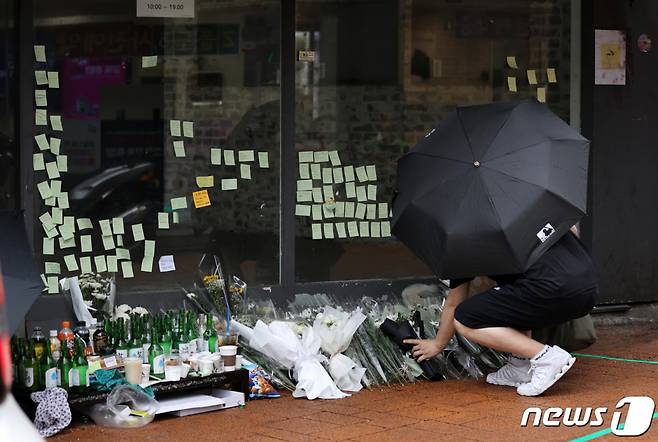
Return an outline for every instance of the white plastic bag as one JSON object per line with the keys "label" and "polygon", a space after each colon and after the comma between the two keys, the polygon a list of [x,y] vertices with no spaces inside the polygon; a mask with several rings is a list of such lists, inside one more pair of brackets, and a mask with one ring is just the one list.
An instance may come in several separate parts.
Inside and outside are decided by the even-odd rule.
{"label": "white plastic bag", "polygon": [[[98,425],[109,427],[126,428],[134,428],[141,427],[148,424],[154,419],[158,406],[158,402],[137,388],[129,385],[117,385],[110,393],[107,398],[106,403],[93,405],[88,414],[91,419]],[[138,412],[135,414],[130,414],[134,411]]]}

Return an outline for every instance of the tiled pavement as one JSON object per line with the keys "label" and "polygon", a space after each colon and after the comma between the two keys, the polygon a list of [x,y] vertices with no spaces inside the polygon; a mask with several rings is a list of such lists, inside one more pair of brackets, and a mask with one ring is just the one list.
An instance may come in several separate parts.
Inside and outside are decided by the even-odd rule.
{"label": "tiled pavement", "polygon": [[[407,440],[422,441],[446,440],[471,441],[509,441],[550,440],[563,441],[609,428],[612,412],[618,400],[625,396],[640,395],[658,399],[658,365],[652,365],[583,358],[578,359],[572,370],[544,396],[532,398],[519,397],[512,388],[491,386],[481,381],[460,381],[424,382],[403,387],[395,386],[360,392],[346,399],[331,401],[293,399],[289,396],[280,399],[252,401],[243,409],[234,409],[180,418],[160,418],[142,429],[118,430],[102,428],[88,424],[75,426],[50,439],[54,441],[169,441],[188,440],[192,442],[233,440],[268,441],[346,440],[379,442]],[[658,327],[617,327],[599,329],[599,342],[583,352],[658,361]],[[547,407],[609,407],[602,427],[569,428],[561,427],[524,428],[519,425],[523,411],[530,406]],[[658,419],[644,436],[632,440],[658,440]],[[595,440],[600,441],[617,439],[612,434]]]}

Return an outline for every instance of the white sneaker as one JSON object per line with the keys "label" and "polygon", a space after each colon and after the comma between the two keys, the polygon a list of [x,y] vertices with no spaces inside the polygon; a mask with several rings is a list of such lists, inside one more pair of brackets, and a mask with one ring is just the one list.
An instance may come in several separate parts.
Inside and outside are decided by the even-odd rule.
{"label": "white sneaker", "polygon": [[557,346],[547,347],[538,356],[530,360],[530,371],[532,376],[530,381],[517,387],[518,394],[525,396],[536,396],[541,394],[549,388],[563,376],[571,367],[576,360],[569,353]]}
{"label": "white sneaker", "polygon": [[511,355],[510,356],[507,363],[497,371],[487,375],[486,382],[490,384],[506,386],[516,387],[531,380],[530,367],[530,359],[521,359]]}

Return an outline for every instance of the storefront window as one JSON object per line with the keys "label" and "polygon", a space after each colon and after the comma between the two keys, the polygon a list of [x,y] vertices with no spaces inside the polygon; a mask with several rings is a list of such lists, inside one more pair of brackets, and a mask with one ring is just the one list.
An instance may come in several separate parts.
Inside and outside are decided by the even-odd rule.
{"label": "storefront window", "polygon": [[17,119],[17,89],[16,72],[17,68],[16,45],[16,29],[14,24],[15,4],[14,0],[0,0],[0,209],[15,209],[20,207],[20,159],[16,131]]}
{"label": "storefront window", "polygon": [[[381,204],[390,203],[394,190],[397,159],[457,106],[537,97],[567,121],[569,117],[570,51],[570,2],[566,0],[535,2],[516,0],[503,2],[414,0],[312,1],[298,0],[297,5],[296,36],[297,62],[296,89],[296,149],[300,152],[338,151],[344,176],[326,181],[324,176],[310,176],[314,188],[330,185],[334,201],[322,194],[318,201],[304,201],[306,194],[298,194],[298,205],[318,205],[322,208],[308,215],[308,209],[299,209],[296,250],[297,279],[301,281],[362,279],[428,275],[430,271],[405,248],[382,232],[387,216],[379,217]],[[376,177],[356,178],[352,189],[344,175],[346,167],[375,166]],[[321,168],[338,168],[321,156],[308,162],[319,164]],[[306,158],[300,157],[299,180],[307,179]],[[361,203],[361,213],[351,209]],[[368,194],[371,185],[377,194]]]}
{"label": "storefront window", "polygon": [[[67,198],[45,199],[36,194],[37,217],[54,207],[63,209],[63,216],[75,217],[74,243],[70,248],[60,242],[61,234],[54,238],[54,250],[43,250],[41,238],[46,235],[41,221],[36,221],[37,247],[44,261],[60,261],[63,276],[78,274],[91,259],[92,271],[98,271],[96,257],[110,258],[121,248],[129,251],[133,277],[119,263],[118,284],[122,290],[156,291],[188,286],[198,276],[197,267],[203,254],[219,255],[226,271],[254,284],[271,284],[279,281],[279,114],[280,4],[274,0],[227,2],[183,2],[196,6],[177,17],[139,17],[140,0],[57,1],[35,0],[34,5],[35,44],[45,46],[46,63],[35,62],[35,70],[58,72],[60,85],[36,85],[47,93],[47,115],[62,116],[62,132],[51,124],[35,127],[35,135],[47,133],[51,148],[43,151],[35,144],[35,152],[44,154],[45,162],[54,161],[52,136],[61,139],[59,171],[35,170],[35,183],[59,180]],[[143,264],[146,240],[156,241],[152,269]],[[175,271],[159,272],[158,257],[173,255]],[[72,271],[63,256],[74,255],[79,271]],[[110,220],[112,244],[102,227],[101,220]],[[134,238],[132,226],[142,226],[145,240]],[[85,229],[80,220],[90,218],[94,228]],[[197,209],[193,193],[206,190],[208,195],[197,194]]]}

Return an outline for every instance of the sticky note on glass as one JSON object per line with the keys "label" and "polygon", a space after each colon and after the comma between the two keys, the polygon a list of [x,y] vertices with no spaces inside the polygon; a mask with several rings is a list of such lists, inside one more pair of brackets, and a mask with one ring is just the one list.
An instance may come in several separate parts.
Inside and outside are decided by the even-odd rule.
{"label": "sticky note on glass", "polygon": [[117,247],[123,247],[123,235],[116,235],[116,241]]}
{"label": "sticky note on glass", "polygon": [[121,264],[122,274],[123,278],[133,278],[134,276],[132,265],[132,261],[122,261]]}
{"label": "sticky note on glass", "polygon": [[546,101],[546,88],[544,87],[538,87],[537,90],[537,100],[542,103],[545,103]]}
{"label": "sticky note on glass", "polygon": [[306,180],[298,180],[297,183],[297,190],[300,191],[307,191],[312,190],[313,186],[312,180],[308,179]]}
{"label": "sticky note on glass", "polygon": [[369,230],[370,223],[366,221],[364,222],[359,222],[359,233],[360,237],[370,237],[370,228]]}
{"label": "sticky note on glass", "polygon": [[241,164],[240,167],[240,177],[243,179],[247,179],[251,180],[251,166],[248,164]]}
{"label": "sticky note on glass", "polygon": [[360,236],[359,235],[358,224],[356,221],[352,221],[347,223],[348,233],[351,238]]}
{"label": "sticky note on glass", "polygon": [[59,196],[59,195],[61,192],[61,180],[52,180],[50,185],[53,197],[54,196]]}
{"label": "sticky note on glass", "polygon": [[322,224],[319,224],[315,223],[311,225],[312,231],[312,239],[317,240],[322,239]]}
{"label": "sticky note on glass", "polygon": [[46,72],[43,70],[36,70],[35,72],[35,76],[36,84],[39,85],[43,85],[48,84],[48,80]]}
{"label": "sticky note on glass", "polygon": [[34,171],[38,171],[45,170],[45,166],[43,154],[41,153],[36,153],[34,154],[33,155],[33,169]]}
{"label": "sticky note on glass", "polygon": [[214,176],[210,175],[211,176],[197,176],[196,179],[196,183],[198,187],[203,188],[209,188],[214,187]]}
{"label": "sticky note on glass", "polygon": [[309,202],[313,200],[313,196],[312,191],[297,191],[297,201],[300,202]]}
{"label": "sticky note on glass", "polygon": [[141,224],[136,224],[131,226],[131,228],[133,236],[135,242],[139,241],[143,241],[145,238],[142,224],[140,223]]}
{"label": "sticky note on glass", "polygon": [[116,256],[118,260],[130,260],[130,251],[124,248],[117,248],[116,251]]}
{"label": "sticky note on glass", "polygon": [[381,237],[381,227],[379,222],[371,222],[370,224],[370,228],[371,236],[377,238]]}
{"label": "sticky note on glass", "polygon": [[180,120],[170,120],[170,135],[173,137],[180,137],[181,135],[181,124]]}
{"label": "sticky note on glass", "polygon": [[160,273],[161,272],[166,272],[175,271],[176,269],[173,255],[164,255],[159,258],[158,264]]}
{"label": "sticky note on glass", "polygon": [[44,265],[44,273],[47,274],[60,274],[61,272],[61,268],[59,263],[55,262],[45,262]]}
{"label": "sticky note on glass", "polygon": [[73,237],[69,239],[65,239],[60,237],[59,240],[59,245],[61,249],[72,248],[76,247],[75,238]]}
{"label": "sticky note on glass", "polygon": [[152,256],[144,256],[142,260],[141,266],[140,269],[142,272],[152,272],[154,257]]}
{"label": "sticky note on glass", "polygon": [[59,155],[60,151],[61,139],[55,137],[51,137],[50,140],[50,149],[53,154],[58,155]]}
{"label": "sticky note on glass", "polygon": [[311,178],[315,180],[320,180],[321,178],[321,166],[318,164],[311,164]]}
{"label": "sticky note on glass", "polygon": [[355,218],[364,219],[365,219],[367,207],[366,205],[361,203],[357,203],[356,206],[355,214]]}
{"label": "sticky note on glass", "polygon": [[46,62],[45,45],[34,45],[34,49],[35,59],[36,62]]}
{"label": "sticky note on glass", "polygon": [[62,131],[63,129],[62,123],[62,119],[60,115],[51,115],[50,117],[50,121],[52,129],[52,130],[57,131]]}
{"label": "sticky note on glass", "polygon": [[63,212],[62,210],[57,208],[53,208],[52,211],[52,222],[59,225],[63,224]]}
{"label": "sticky note on glass", "polygon": [[112,236],[112,231],[111,227],[110,220],[104,219],[105,220],[100,220],[99,223],[101,230],[102,236]]}
{"label": "sticky note on glass", "polygon": [[299,162],[301,163],[306,162],[313,162],[313,152],[309,151],[303,151],[298,153]]}
{"label": "sticky note on glass", "polygon": [[331,151],[328,153],[330,162],[331,162],[332,166],[337,166],[341,165],[341,162],[338,151],[334,150],[335,151]]}
{"label": "sticky note on glass", "polygon": [[207,207],[211,205],[211,203],[207,188],[202,190],[198,191],[192,193],[195,208],[200,208]]}
{"label": "sticky note on glass", "polygon": [[112,219],[112,230],[115,235],[124,234],[125,234],[125,231],[123,218],[120,217],[116,217]]}
{"label": "sticky note on glass", "polygon": [[322,189],[320,188],[313,188],[312,192],[313,198],[313,202],[319,203],[323,203],[325,201],[322,194]]}
{"label": "sticky note on glass", "polygon": [[379,218],[388,218],[388,203],[379,203],[378,206]]}
{"label": "sticky note on glass", "polygon": [[549,83],[557,83],[556,70],[555,68],[548,68],[546,69],[547,75],[547,79]]}
{"label": "sticky note on glass", "polygon": [[367,194],[368,200],[375,201],[377,200],[377,186],[375,185],[368,185],[367,188]]}
{"label": "sticky note on glass", "polygon": [[330,184],[333,182],[333,178],[332,169],[330,168],[323,168],[322,171],[322,180],[324,184]]}
{"label": "sticky note on glass", "polygon": [[116,247],[113,236],[102,236],[102,239],[104,250],[111,250],[115,248]]}
{"label": "sticky note on glass", "polygon": [[367,219],[372,220],[376,219],[377,217],[377,206],[374,204],[368,204],[367,206],[366,215]]}
{"label": "sticky note on glass", "polygon": [[360,166],[356,168],[356,175],[360,183],[368,180],[368,177],[365,166]]}
{"label": "sticky note on glass", "polygon": [[226,191],[237,190],[238,186],[238,184],[237,179],[233,178],[228,178],[230,179],[222,179],[221,182],[221,189]]}
{"label": "sticky note on glass", "polygon": [[36,142],[38,146],[41,151],[48,150],[50,146],[49,145],[47,137],[45,134],[39,134],[34,137]]}
{"label": "sticky note on glass", "polygon": [[53,238],[50,238],[44,237],[42,241],[42,254],[45,255],[53,255],[54,253],[55,242]]}
{"label": "sticky note on glass", "polygon": [[47,279],[48,293],[51,294],[55,294],[59,293],[59,288],[58,277],[56,276],[49,276]]}
{"label": "sticky note on glass", "polygon": [[259,152],[258,155],[259,167],[262,168],[269,168],[269,156],[268,152]]}
{"label": "sticky note on glass", "polygon": [[303,163],[299,165],[299,172],[300,178],[305,179],[310,179],[310,168],[308,163]]}
{"label": "sticky note on glass", "polygon": [[507,77],[508,90],[511,92],[517,92],[517,81],[516,77]]}
{"label": "sticky note on glass", "polygon": [[356,191],[357,200],[361,202],[366,201],[368,200],[367,195],[366,186],[357,186]]}
{"label": "sticky note on glass", "polygon": [[47,162],[45,165],[47,174],[49,179],[55,179],[60,177],[59,170],[55,161],[51,162]]}
{"label": "sticky note on glass", "polygon": [[327,239],[334,239],[334,234],[333,223],[324,223],[323,225],[323,229],[324,237]]}
{"label": "sticky note on glass", "polygon": [[35,125],[47,125],[47,113],[46,109],[36,109],[35,112]]}
{"label": "sticky note on glass", "polygon": [[302,205],[298,204],[296,205],[295,214],[297,216],[302,216],[307,217],[311,215],[311,206],[307,205]]}
{"label": "sticky note on glass", "polygon": [[60,209],[69,209],[70,205],[68,196],[68,192],[62,192],[57,198],[58,201],[57,204]]}
{"label": "sticky note on glass", "polygon": [[235,165],[235,155],[233,150],[224,150],[224,162],[226,165],[233,166]]}
{"label": "sticky note on glass", "polygon": [[177,224],[181,221],[180,220],[179,212],[173,212],[172,215],[172,220],[173,224]]}
{"label": "sticky note on glass", "polygon": [[164,212],[159,212],[158,215],[158,228],[161,229],[169,229],[169,217],[168,213]]}
{"label": "sticky note on glass", "polygon": [[81,244],[81,251],[84,253],[92,252],[92,239],[91,235],[82,235],[80,236]]}
{"label": "sticky note on glass", "polygon": [[347,237],[346,226],[345,228],[345,223],[336,223],[335,225],[338,237],[341,238],[345,238]]}
{"label": "sticky note on glass", "polygon": [[92,229],[93,225],[91,219],[87,218],[78,218],[77,221],[78,229],[81,230],[88,229]]}
{"label": "sticky note on glass", "polygon": [[386,221],[381,223],[381,236],[384,237],[390,237],[391,235],[391,226],[389,221]]}
{"label": "sticky note on glass", "polygon": [[80,260],[80,265],[81,273],[91,273],[93,272],[92,268],[91,257],[81,257]]}
{"label": "sticky note on glass", "polygon": [[67,255],[65,256],[64,257],[64,261],[68,270],[72,272],[74,271],[78,271],[79,269],[75,255]]}
{"label": "sticky note on glass", "polygon": [[339,201],[335,203],[335,207],[334,212],[336,217],[341,218],[343,218],[345,214],[345,202],[341,201]]}
{"label": "sticky note on glass", "polygon": [[370,165],[366,166],[366,173],[369,181],[376,181],[377,179],[376,166],[374,165]]}
{"label": "sticky note on glass", "polygon": [[172,210],[176,210],[185,209],[188,207],[186,197],[177,197],[171,199],[171,206]]}
{"label": "sticky note on glass", "polygon": [[356,187],[354,182],[347,182],[345,185],[346,193],[346,197],[349,198],[355,198],[356,196]]}
{"label": "sticky note on glass", "polygon": [[238,153],[238,158],[239,162],[252,162],[255,160],[254,151],[252,150],[240,150]]}
{"label": "sticky note on glass", "polygon": [[517,69],[518,67],[517,61],[515,56],[507,56],[506,59],[507,66],[513,69]]}
{"label": "sticky note on glass", "polygon": [[175,157],[185,157],[186,155],[185,149],[184,142],[183,140],[177,140],[173,142]]}
{"label": "sticky note on glass", "polygon": [[57,167],[60,173],[61,172],[67,172],[68,170],[68,165],[67,156],[65,155],[57,155],[56,158]]}
{"label": "sticky note on glass", "polygon": [[101,256],[95,256],[94,258],[94,262],[96,269],[97,272],[105,272],[108,270],[107,267],[106,259],[104,255],[99,255]]}
{"label": "sticky note on glass", "polygon": [[49,71],[47,72],[48,82],[48,87],[51,88],[55,88],[53,89],[59,88],[59,75],[57,71]]}
{"label": "sticky note on glass", "polygon": [[222,163],[222,149],[218,148],[211,148],[211,164],[214,165],[221,165]]}
{"label": "sticky note on glass", "polygon": [[118,261],[115,255],[108,255],[106,259],[107,267],[107,271],[110,272],[118,272]]}
{"label": "sticky note on glass", "polygon": [[182,122],[183,136],[189,138],[193,138],[194,134],[194,123],[191,121],[184,121]]}
{"label": "sticky note on glass", "polygon": [[320,204],[314,204],[312,207],[312,219],[315,220],[322,220],[322,205]]}
{"label": "sticky note on glass", "polygon": [[345,181],[347,182],[351,182],[355,180],[354,167],[352,166],[345,166],[344,169],[344,173]]}
{"label": "sticky note on glass", "polygon": [[321,205],[324,218],[334,218],[335,208],[335,204],[326,204],[326,203]]}
{"label": "sticky note on glass", "polygon": [[46,90],[42,90],[38,89],[34,91],[35,93],[35,105],[38,107],[46,107],[47,105],[47,97]]}
{"label": "sticky note on glass", "polygon": [[326,185],[322,187],[323,193],[323,201],[326,202],[330,201],[334,198],[333,187],[330,185]]}
{"label": "sticky note on glass", "polygon": [[339,183],[339,184],[344,182],[343,169],[341,168],[334,168],[333,171],[333,180],[335,183]]}
{"label": "sticky note on glass", "polygon": [[528,83],[532,85],[538,84],[537,83],[537,79],[535,70],[531,69],[527,70],[527,75]]}
{"label": "sticky note on glass", "polygon": [[157,65],[158,57],[157,55],[154,55],[150,56],[142,56],[141,62],[142,66],[142,68],[149,68],[156,67]]}
{"label": "sticky note on glass", "polygon": [[315,162],[328,162],[329,160],[329,156],[328,152],[324,151],[320,151],[318,152],[314,152],[314,156],[313,158]]}

